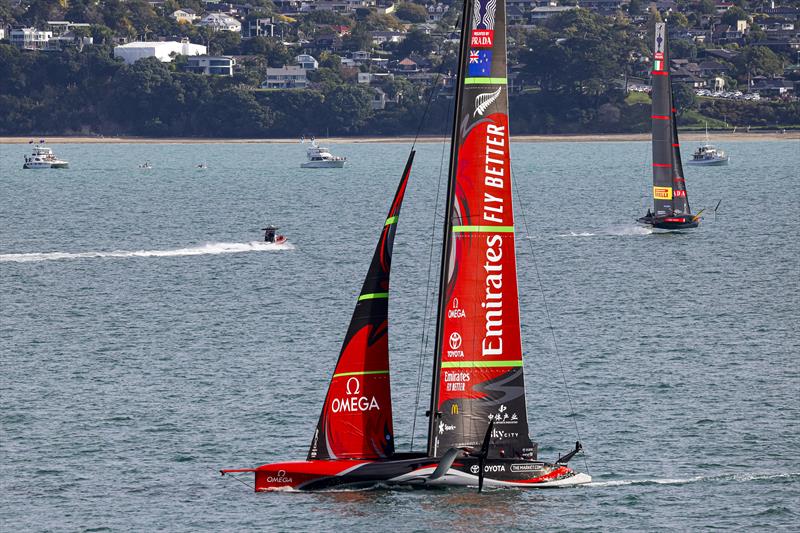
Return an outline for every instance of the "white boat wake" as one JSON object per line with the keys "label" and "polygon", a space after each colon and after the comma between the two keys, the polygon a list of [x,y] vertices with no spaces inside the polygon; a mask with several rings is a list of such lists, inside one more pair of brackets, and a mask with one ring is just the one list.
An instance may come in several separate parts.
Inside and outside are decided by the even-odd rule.
{"label": "white boat wake", "polygon": [[571,231],[565,234],[559,234],[560,237],[583,237],[606,236],[640,236],[652,234],[654,229],[633,224],[626,225],[619,225],[611,226],[598,230],[595,232],[579,232]]}
{"label": "white boat wake", "polygon": [[101,258],[171,257],[191,256],[200,255],[212,255],[251,252],[279,251],[294,250],[294,246],[290,243],[286,242],[279,244],[256,241],[242,243],[220,242],[207,243],[199,246],[175,249],[159,250],[148,250],[128,251],[124,250],[80,252],[76,253],[64,252],[47,252],[0,254],[0,262],[39,262],[44,261]]}
{"label": "white boat wake", "polygon": [[782,480],[791,481],[800,477],[800,473],[785,473],[777,474],[755,473],[737,473],[733,474],[726,474],[711,476],[697,476],[689,478],[668,478],[646,479],[622,480],[597,481],[586,484],[587,487],[609,487],[635,485],[649,485],[653,484],[678,485],[701,482],[742,482],[772,480]]}

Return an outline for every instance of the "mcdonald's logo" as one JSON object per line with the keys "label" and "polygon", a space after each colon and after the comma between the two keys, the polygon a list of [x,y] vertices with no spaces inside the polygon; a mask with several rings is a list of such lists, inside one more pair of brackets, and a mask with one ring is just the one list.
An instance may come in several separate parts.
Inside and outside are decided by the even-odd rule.
{"label": "mcdonald's logo", "polygon": [[451,414],[455,415],[459,414],[459,408],[458,404],[453,404],[451,407]]}

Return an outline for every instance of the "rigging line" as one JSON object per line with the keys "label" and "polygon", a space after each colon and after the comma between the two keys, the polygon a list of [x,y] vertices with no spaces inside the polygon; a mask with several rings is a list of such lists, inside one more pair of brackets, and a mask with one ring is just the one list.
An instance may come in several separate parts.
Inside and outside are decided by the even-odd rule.
{"label": "rigging line", "polygon": [[425,123],[425,119],[428,114],[435,90],[439,82],[445,62],[443,60],[437,69],[436,76],[429,92],[425,109],[419,123],[412,145],[411,150],[414,150],[415,146],[420,134],[422,128]]}
{"label": "rigging line", "polygon": [[[254,491],[255,491],[255,489],[254,485],[251,485],[242,480],[237,476],[232,474],[228,474],[228,477],[241,483],[250,489]],[[216,470],[212,469],[216,474],[219,474],[220,472]]]}
{"label": "rigging line", "polygon": [[[514,176],[513,163],[514,159],[512,157],[511,162],[511,174],[512,188],[517,197],[520,208],[519,210],[522,217],[523,223],[535,269],[538,284],[548,325],[552,338],[555,352],[559,365],[567,397],[570,410],[570,415],[573,420],[578,441],[582,440],[581,438],[575,411],[562,361],[558,347],[557,340],[553,326],[549,309],[542,282],[539,268],[529,231],[521,194],[520,193]],[[583,454],[584,464],[588,474],[590,474],[585,450]]]}
{"label": "rigging line", "polygon": [[[424,354],[427,350],[429,344],[429,340],[427,324],[429,316],[429,298],[431,295],[431,273],[433,262],[433,258],[437,220],[440,217],[437,212],[442,180],[443,165],[446,143],[443,141],[447,131],[447,124],[444,122],[442,132],[443,139],[440,160],[439,173],[437,181],[437,189],[433,212],[433,217],[430,236],[429,261],[427,276],[423,322],[423,329],[420,341],[420,351],[417,372],[417,381],[411,437],[410,451],[413,451],[413,447],[415,436],[415,431],[418,413],[422,382],[422,374],[424,359]],[[452,106],[452,100],[448,100],[448,117]],[[438,357],[438,353],[433,356]]]}

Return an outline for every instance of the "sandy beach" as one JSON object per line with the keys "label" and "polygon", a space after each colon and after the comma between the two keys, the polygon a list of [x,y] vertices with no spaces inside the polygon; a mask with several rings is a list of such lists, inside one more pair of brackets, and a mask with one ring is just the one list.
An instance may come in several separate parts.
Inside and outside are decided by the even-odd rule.
{"label": "sandy beach", "polygon": [[[195,138],[155,138],[133,137],[71,136],[29,136],[27,137],[0,137],[0,144],[27,144],[32,140],[37,141],[43,137],[50,144],[78,143],[83,144],[118,144],[122,143],[151,144],[260,144],[298,144],[298,138],[269,139]],[[639,134],[600,134],[578,135],[516,135],[511,138],[516,142],[607,142],[650,141],[650,133]],[[778,131],[753,132],[747,133],[711,132],[710,137],[716,142],[758,140],[800,140],[800,130],[782,132]],[[413,141],[413,136],[367,137],[332,137],[323,139],[325,143],[408,143]],[[685,141],[701,141],[705,139],[705,132],[681,132],[681,139]],[[441,142],[442,138],[438,136],[423,136],[417,141],[423,143],[434,143]]]}

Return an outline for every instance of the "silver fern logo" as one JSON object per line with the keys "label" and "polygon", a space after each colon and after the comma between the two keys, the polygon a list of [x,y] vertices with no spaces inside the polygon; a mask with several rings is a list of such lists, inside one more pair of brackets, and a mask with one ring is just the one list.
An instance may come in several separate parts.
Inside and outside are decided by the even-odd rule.
{"label": "silver fern logo", "polygon": [[473,116],[479,115],[483,116],[484,112],[495,102],[500,95],[502,88],[503,87],[499,87],[496,91],[489,93],[482,93],[475,97],[475,111]]}
{"label": "silver fern logo", "polygon": [[485,0],[481,1],[475,1],[473,9],[473,29],[484,29],[493,30],[495,22],[495,15],[497,4],[497,0]]}

